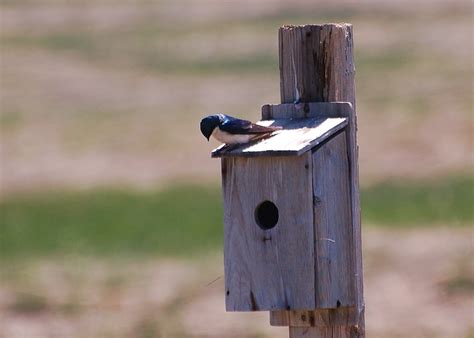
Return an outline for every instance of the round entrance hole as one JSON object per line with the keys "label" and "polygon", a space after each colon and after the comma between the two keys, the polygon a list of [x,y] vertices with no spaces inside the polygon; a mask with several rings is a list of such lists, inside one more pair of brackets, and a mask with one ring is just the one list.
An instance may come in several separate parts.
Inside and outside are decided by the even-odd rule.
{"label": "round entrance hole", "polygon": [[273,202],[267,200],[261,203],[256,207],[255,212],[255,220],[259,227],[263,229],[263,230],[267,230],[273,228],[278,223],[279,215],[278,209]]}

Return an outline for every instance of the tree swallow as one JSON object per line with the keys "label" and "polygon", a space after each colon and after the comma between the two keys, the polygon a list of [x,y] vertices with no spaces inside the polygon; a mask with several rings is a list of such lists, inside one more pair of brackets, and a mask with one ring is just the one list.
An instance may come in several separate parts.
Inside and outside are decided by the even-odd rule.
{"label": "tree swallow", "polygon": [[200,127],[202,134],[209,140],[210,136],[212,136],[219,141],[226,144],[237,144],[246,143],[260,136],[266,136],[277,130],[281,129],[281,127],[267,127],[255,124],[249,121],[236,118],[223,114],[214,114],[216,115],[211,115],[201,120]]}

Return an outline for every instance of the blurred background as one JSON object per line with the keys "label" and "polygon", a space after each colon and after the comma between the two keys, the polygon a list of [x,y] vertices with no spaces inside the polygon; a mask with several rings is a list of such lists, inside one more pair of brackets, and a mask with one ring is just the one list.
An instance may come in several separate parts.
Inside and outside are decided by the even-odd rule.
{"label": "blurred background", "polygon": [[472,1],[455,0],[391,1],[387,0],[337,1],[243,1],[191,0],[129,1],[1,0],[0,227],[0,337],[288,337],[287,328],[270,327],[267,313],[224,313],[220,163],[208,154],[218,143],[208,143],[199,132],[198,123],[203,116],[219,111],[258,121],[262,104],[280,103],[277,28],[284,24],[347,22],[354,24],[357,106],[359,133],[367,337],[474,337],[473,194],[473,30]]}

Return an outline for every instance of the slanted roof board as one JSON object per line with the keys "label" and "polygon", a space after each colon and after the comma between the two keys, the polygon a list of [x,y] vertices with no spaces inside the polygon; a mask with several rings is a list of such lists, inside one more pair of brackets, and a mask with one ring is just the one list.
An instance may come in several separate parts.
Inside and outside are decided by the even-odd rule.
{"label": "slanted roof board", "polygon": [[236,145],[221,145],[212,152],[212,157],[244,157],[267,156],[298,156],[318,145],[342,129],[347,125],[347,118],[302,118],[300,119],[280,119],[259,121],[258,124],[269,126],[281,126],[282,129],[275,132],[270,136],[263,139],[244,144]]}

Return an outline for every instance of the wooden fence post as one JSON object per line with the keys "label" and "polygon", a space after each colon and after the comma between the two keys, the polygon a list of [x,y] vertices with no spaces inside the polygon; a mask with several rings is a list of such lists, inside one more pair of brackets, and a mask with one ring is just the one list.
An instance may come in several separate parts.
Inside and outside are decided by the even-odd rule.
{"label": "wooden fence post", "polygon": [[[279,55],[281,102],[286,103],[325,102],[344,101],[352,103],[355,117],[355,94],[352,28],[351,24],[325,24],[323,25],[283,26],[279,31]],[[271,325],[289,326],[289,338],[318,337],[345,338],[352,337],[365,337],[363,285],[359,193],[358,170],[358,149],[354,131],[354,139],[350,141],[354,145],[350,155],[351,171],[351,182],[352,196],[357,196],[351,200],[352,224],[352,255],[356,271],[354,276],[356,300],[356,307],[343,307],[310,311],[271,311],[270,316]]]}

